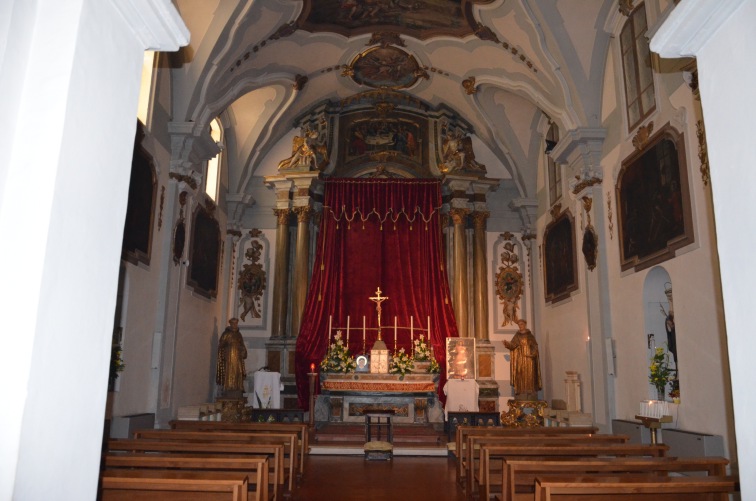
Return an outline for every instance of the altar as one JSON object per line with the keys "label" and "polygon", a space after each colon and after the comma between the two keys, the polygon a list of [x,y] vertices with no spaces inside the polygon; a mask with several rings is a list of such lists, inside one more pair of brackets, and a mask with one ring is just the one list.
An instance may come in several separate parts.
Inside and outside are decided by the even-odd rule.
{"label": "altar", "polygon": [[433,420],[429,415],[429,410],[438,405],[437,392],[439,374],[420,373],[404,374],[350,373],[330,373],[320,372],[320,391],[316,404],[316,420],[323,421],[345,423],[365,423],[365,412],[386,411],[393,412],[393,422],[397,424],[426,424]]}

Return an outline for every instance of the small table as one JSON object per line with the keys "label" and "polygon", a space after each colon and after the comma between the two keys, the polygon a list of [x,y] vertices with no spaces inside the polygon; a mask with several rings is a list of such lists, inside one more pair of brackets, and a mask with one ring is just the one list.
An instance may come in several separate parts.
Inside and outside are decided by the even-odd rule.
{"label": "small table", "polygon": [[[393,455],[392,435],[392,418],[394,415],[394,411],[378,410],[367,410],[363,412],[365,419],[365,438],[366,442],[364,448],[366,460],[391,460]],[[385,441],[382,432],[385,427]]]}
{"label": "small table", "polygon": [[657,431],[663,423],[670,423],[673,421],[673,417],[669,415],[665,415],[660,417],[655,417],[636,415],[635,418],[641,421],[644,426],[650,430],[651,440],[652,445],[657,445]]}

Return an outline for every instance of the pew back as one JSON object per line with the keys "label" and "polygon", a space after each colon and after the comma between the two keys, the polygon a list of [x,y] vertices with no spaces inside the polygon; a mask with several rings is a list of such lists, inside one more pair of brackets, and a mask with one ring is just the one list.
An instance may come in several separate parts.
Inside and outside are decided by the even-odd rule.
{"label": "pew back", "polygon": [[627,475],[623,476],[562,476],[543,478],[537,476],[535,486],[536,490],[535,501],[614,501],[618,499],[638,501],[691,501],[710,500],[722,495],[737,492],[737,481],[731,477],[664,477],[649,475]]}
{"label": "pew back", "polygon": [[194,470],[232,472],[244,473],[248,478],[250,493],[248,501],[269,501],[269,481],[268,456],[220,456],[214,457],[199,455],[188,455],[164,453],[153,453],[149,454],[137,453],[109,453],[104,456],[103,463],[106,470],[121,469],[125,468],[146,470],[151,469],[176,471],[181,470]]}
{"label": "pew back", "polygon": [[101,501],[128,501],[144,499],[157,499],[169,501],[247,501],[248,483],[247,477],[244,473],[166,471],[162,470],[110,470],[102,472],[100,480],[101,486]]}
{"label": "pew back", "polygon": [[608,475],[622,473],[642,473],[666,476],[672,473],[684,473],[701,472],[709,476],[725,476],[729,461],[722,457],[704,457],[688,458],[666,457],[631,457],[573,458],[552,457],[543,459],[508,459],[503,462],[501,482],[504,501],[514,501],[516,497],[523,500],[522,493],[529,494],[525,499],[533,499],[535,477],[548,478],[552,476],[571,474],[577,476],[591,474]]}

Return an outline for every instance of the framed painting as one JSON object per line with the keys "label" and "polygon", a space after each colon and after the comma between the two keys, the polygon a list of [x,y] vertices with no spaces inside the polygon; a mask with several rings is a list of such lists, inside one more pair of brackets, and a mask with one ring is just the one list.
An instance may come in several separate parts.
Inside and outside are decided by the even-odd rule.
{"label": "framed painting", "polygon": [[143,127],[139,122],[137,129],[132,160],[127,210],[122,241],[122,258],[133,264],[142,263],[149,266],[150,262],[153,223],[156,203],[157,185],[156,172],[152,156],[142,147],[141,143],[144,137]]}
{"label": "framed painting", "polygon": [[220,247],[221,241],[219,225],[216,219],[203,208],[199,207],[195,214],[192,234],[187,284],[198,294],[208,298],[214,298],[217,294],[218,273],[220,257]]}
{"label": "framed painting", "polygon": [[475,346],[475,338],[467,338],[451,337],[446,339],[446,361],[447,379],[474,379],[476,376],[475,363],[476,359]]}
{"label": "framed painting", "polygon": [[554,303],[569,297],[570,293],[578,289],[575,226],[573,217],[569,211],[565,211],[556,217],[546,227],[544,235],[544,254],[545,298],[546,302]]}
{"label": "framed painting", "polygon": [[621,266],[622,271],[630,269],[638,271],[674,257],[677,250],[694,242],[694,237],[687,170],[685,156],[684,137],[668,124],[649,140],[643,148],[623,161],[616,186],[619,226],[619,239]]}

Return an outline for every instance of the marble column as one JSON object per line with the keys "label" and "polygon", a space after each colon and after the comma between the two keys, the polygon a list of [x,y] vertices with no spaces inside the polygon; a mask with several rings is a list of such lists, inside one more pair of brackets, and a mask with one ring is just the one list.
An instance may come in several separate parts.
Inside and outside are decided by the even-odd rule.
{"label": "marble column", "polygon": [[288,284],[289,230],[288,226],[291,209],[273,209],[277,219],[275,269],[273,295],[272,337],[284,337],[286,334],[286,326],[288,306]]}
{"label": "marble column", "polygon": [[453,261],[454,277],[453,304],[460,338],[461,337],[469,337],[468,328],[468,289],[467,266],[467,249],[466,226],[467,215],[470,213],[470,209],[454,208],[449,211],[453,221],[454,241],[453,245],[454,249]]}
{"label": "marble column", "polygon": [[488,340],[489,336],[488,327],[488,308],[486,252],[486,221],[491,213],[487,211],[476,211],[472,213],[473,231],[473,291],[474,337],[479,340]]}
{"label": "marble column", "polygon": [[293,209],[297,216],[297,237],[295,249],[292,302],[292,325],[291,336],[294,337],[298,336],[307,295],[309,271],[310,221],[313,210],[311,206],[300,206]]}

